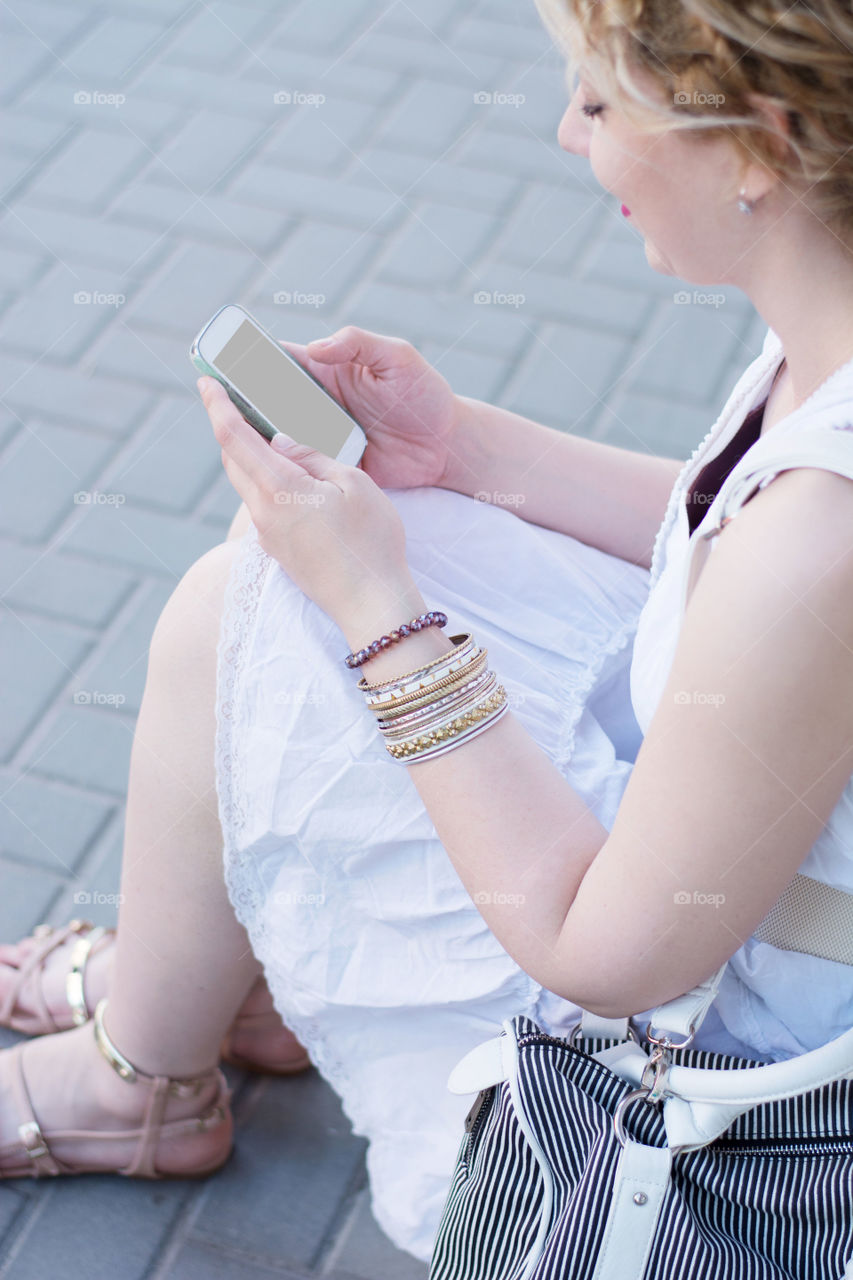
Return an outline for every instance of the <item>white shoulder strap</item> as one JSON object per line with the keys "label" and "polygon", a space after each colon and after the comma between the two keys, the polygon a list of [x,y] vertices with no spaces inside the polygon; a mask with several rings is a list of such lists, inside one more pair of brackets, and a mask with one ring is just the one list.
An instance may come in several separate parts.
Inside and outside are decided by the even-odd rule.
{"label": "white shoulder strap", "polygon": [[798,467],[811,467],[830,470],[853,480],[853,425],[849,428],[826,426],[816,426],[776,439],[771,434],[759,440],[736,465],[720,490],[720,508],[716,528],[701,536],[706,537],[714,536],[723,523],[734,517],[749,498],[782,471]]}

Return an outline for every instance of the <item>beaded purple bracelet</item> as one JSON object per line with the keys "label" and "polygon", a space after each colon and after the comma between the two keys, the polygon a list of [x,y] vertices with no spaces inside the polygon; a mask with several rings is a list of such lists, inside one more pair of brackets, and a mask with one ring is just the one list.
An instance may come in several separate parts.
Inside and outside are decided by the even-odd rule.
{"label": "beaded purple bracelet", "polygon": [[440,611],[429,611],[417,617],[384,635],[359,651],[353,652],[346,656],[344,660],[348,667],[355,668],[361,665],[369,659],[410,634],[414,633],[433,625],[443,627],[447,625],[448,619],[447,615]]}

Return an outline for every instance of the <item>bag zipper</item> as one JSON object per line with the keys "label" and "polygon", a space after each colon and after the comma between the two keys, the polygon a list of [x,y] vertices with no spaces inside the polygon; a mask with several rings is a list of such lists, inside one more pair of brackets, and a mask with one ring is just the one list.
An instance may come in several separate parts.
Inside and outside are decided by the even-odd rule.
{"label": "bag zipper", "polygon": [[791,1156],[796,1155],[853,1155],[853,1135],[849,1138],[830,1139],[814,1138],[806,1138],[791,1140],[781,1139],[768,1139],[758,1142],[747,1140],[716,1141],[708,1150],[740,1156],[775,1155]]}
{"label": "bag zipper", "polygon": [[467,1138],[465,1157],[466,1163],[469,1157],[478,1133],[483,1124],[489,1109],[489,1105],[494,1095],[496,1086],[491,1086],[479,1092],[465,1119],[464,1127]]}

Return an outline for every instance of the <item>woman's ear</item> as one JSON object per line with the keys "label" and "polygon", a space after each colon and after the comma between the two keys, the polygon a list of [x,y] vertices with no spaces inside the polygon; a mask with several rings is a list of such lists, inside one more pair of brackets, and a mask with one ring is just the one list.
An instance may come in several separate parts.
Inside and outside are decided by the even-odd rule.
{"label": "woman's ear", "polygon": [[[787,110],[773,100],[758,94],[748,94],[748,101],[765,124],[765,137],[769,138],[771,151],[781,162],[789,151],[790,122]],[[739,184],[746,192],[749,199],[756,202],[769,193],[781,181],[778,175],[752,151],[753,160],[745,162]]]}

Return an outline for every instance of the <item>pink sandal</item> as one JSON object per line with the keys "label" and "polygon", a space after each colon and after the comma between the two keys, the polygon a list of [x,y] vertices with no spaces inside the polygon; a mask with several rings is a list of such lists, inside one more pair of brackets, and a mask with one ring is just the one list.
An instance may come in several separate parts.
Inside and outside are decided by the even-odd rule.
{"label": "pink sandal", "polygon": [[[86,967],[91,956],[105,940],[114,941],[116,929],[97,926],[88,921],[74,919],[59,929],[47,924],[39,924],[30,936],[39,943],[18,970],[0,1006],[0,1024],[31,1037],[67,1030],[85,1023],[92,1017],[85,995]],[[238,1014],[222,1043],[220,1054],[222,1060],[238,1068],[255,1073],[277,1076],[289,1076],[302,1073],[311,1067],[311,1059],[303,1047],[279,1020],[267,1040],[267,1053],[254,1057],[235,1052],[231,1046],[239,1033],[254,1028],[259,1033],[263,1031],[263,1019],[270,1019],[270,1009],[256,1013]],[[73,947],[65,983],[65,993],[68,1009],[57,1016],[48,1007],[42,984],[45,963],[52,952],[66,943],[73,934],[78,935]],[[31,981],[32,1002],[36,1005],[36,1013],[26,1011],[19,1003],[24,987]],[[265,980],[260,976],[244,1004],[249,1004]]]}
{"label": "pink sandal", "polygon": [[[12,1070],[12,1090],[19,1110],[18,1141],[0,1149],[0,1179],[114,1172],[124,1176],[154,1179],[204,1177],[220,1169],[232,1151],[233,1120],[230,1109],[230,1091],[218,1067],[196,1076],[179,1079],[147,1074],[134,1067],[113,1044],[102,1025],[106,1000],[101,1000],[94,1015],[94,1035],[100,1051],[120,1077],[130,1085],[146,1087],[149,1095],[141,1128],[100,1131],[70,1130],[44,1134],[34,1112],[26,1081],[24,1057],[28,1045],[24,1042],[3,1053]],[[56,1158],[51,1146],[76,1140],[98,1141],[108,1150],[111,1143],[136,1140],[136,1148],[130,1160],[122,1165],[108,1166]],[[215,1097],[198,1116],[165,1122],[163,1118],[169,1097],[192,1097],[214,1080],[217,1088]],[[168,1172],[157,1169],[160,1148],[174,1139],[183,1139],[189,1151],[196,1147],[196,1157],[170,1161]]]}

